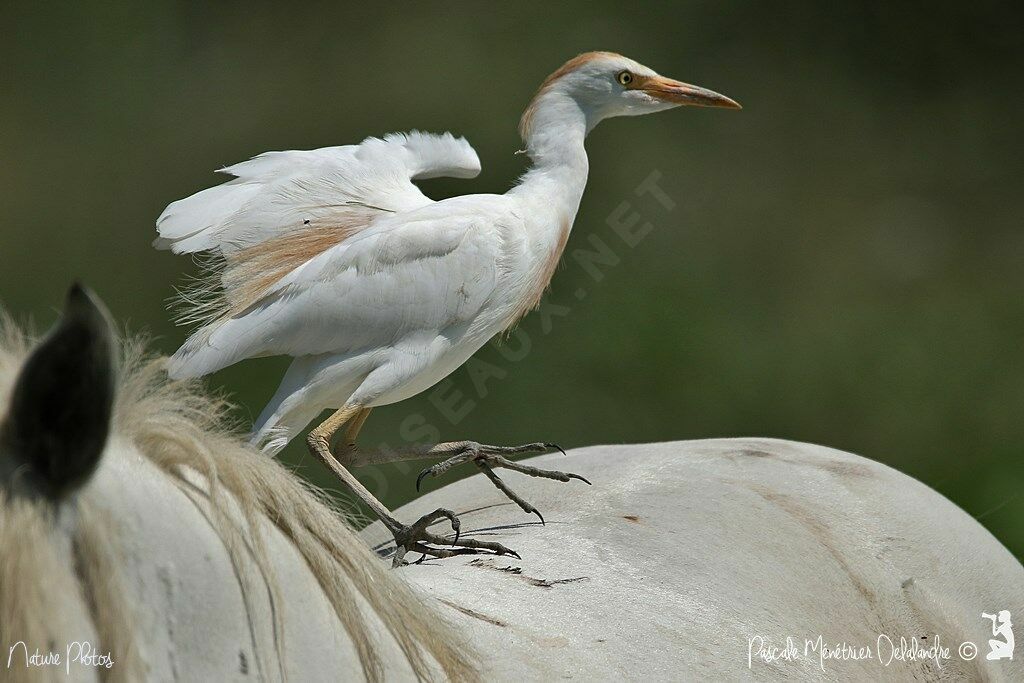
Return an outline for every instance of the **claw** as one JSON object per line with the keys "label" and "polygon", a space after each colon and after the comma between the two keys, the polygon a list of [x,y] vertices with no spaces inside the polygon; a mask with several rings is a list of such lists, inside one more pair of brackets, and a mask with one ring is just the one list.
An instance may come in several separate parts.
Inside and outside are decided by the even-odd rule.
{"label": "claw", "polygon": [[565,450],[556,443],[545,443],[544,446],[548,449],[553,449],[557,450],[563,454],[561,455],[566,455]]}
{"label": "claw", "polygon": [[534,513],[532,514],[536,514],[540,520],[543,526],[547,526],[546,525],[544,518],[540,512],[536,509],[535,509],[531,511]]}
{"label": "claw", "polygon": [[422,480],[430,473],[432,468],[429,467],[422,470],[417,477],[416,482],[416,489],[419,493]]}
{"label": "claw", "polygon": [[571,473],[567,473],[567,477],[574,478],[580,480],[589,485],[593,484],[583,476]]}

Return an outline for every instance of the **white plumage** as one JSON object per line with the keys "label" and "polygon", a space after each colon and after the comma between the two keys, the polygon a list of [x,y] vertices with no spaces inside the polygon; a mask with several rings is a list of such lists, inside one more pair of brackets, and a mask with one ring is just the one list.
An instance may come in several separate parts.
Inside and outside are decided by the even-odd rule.
{"label": "white plumage", "polygon": [[195,333],[170,360],[169,371],[173,377],[203,376],[249,357],[284,354],[298,357],[285,382],[254,430],[259,440],[276,427],[275,451],[325,408],[341,405],[358,377],[379,371],[365,393],[367,405],[403,399],[380,389],[382,381],[406,387],[431,364],[456,356],[468,338],[477,338],[483,331],[469,325],[495,291],[502,215],[474,196],[434,203],[411,181],[438,176],[473,177],[480,172],[479,158],[467,141],[449,135],[410,134],[369,139],[358,145],[304,151],[270,152],[224,170],[238,178],[169,205],[158,221],[158,246],[180,253],[209,250],[231,259],[248,247],[357,217],[358,230],[299,266],[262,291],[260,299],[238,315],[216,319]]}
{"label": "white plumage", "polygon": [[480,174],[480,159],[466,140],[448,135],[431,135],[414,131],[407,134],[390,134],[383,139],[369,138],[358,145],[338,146],[306,151],[269,152],[220,170],[236,179],[169,204],[157,220],[158,237],[153,246],[180,254],[215,250],[229,255],[239,249],[302,228],[307,220],[325,224],[354,206],[385,207],[392,211],[405,211],[432,203],[412,181],[440,177],[472,178]]}
{"label": "white plumage", "polygon": [[[417,133],[366,139],[362,144],[305,151],[270,152],[222,170],[236,179],[170,204],[158,219],[156,246],[179,253],[210,252],[219,259],[215,301],[198,302],[188,318],[205,322],[170,359],[169,372],[174,377],[202,376],[247,358],[284,354],[296,358],[255,426],[253,438],[275,453],[327,407],[339,412],[310,435],[310,447],[389,523],[403,547],[424,550],[421,541],[442,542],[400,525],[336,461],[326,445],[340,425],[350,424],[348,459],[356,462],[354,438],[369,408],[399,401],[425,390],[453,371],[494,335],[507,328],[538,303],[563,250],[585,186],[588,165],[583,143],[586,134],[604,117],[647,113],[685,104],[738,107],[724,96],[664,78],[627,58],[610,53],[588,53],[570,61],[546,80],[524,115],[521,130],[534,166],[506,195],[470,195],[433,202],[412,181],[441,176],[472,178],[481,170],[477,154],[463,138]],[[456,453],[447,465],[473,460],[526,511],[537,511],[505,488],[489,466],[529,470],[503,459],[499,453],[527,452],[545,444],[505,449],[460,442],[390,459]],[[574,475],[529,471],[534,475],[566,480]],[[508,551],[477,542],[468,547]]]}

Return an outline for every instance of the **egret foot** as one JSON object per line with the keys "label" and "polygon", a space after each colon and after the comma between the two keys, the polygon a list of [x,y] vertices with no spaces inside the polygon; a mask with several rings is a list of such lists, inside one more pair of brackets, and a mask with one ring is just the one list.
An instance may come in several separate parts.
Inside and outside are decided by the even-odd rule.
{"label": "egret foot", "polygon": [[[516,552],[499,543],[472,539],[459,539],[460,529],[460,520],[451,510],[440,508],[433,512],[425,515],[411,525],[398,527],[392,530],[397,545],[391,566],[398,567],[408,563],[403,560],[408,551],[418,552],[423,555],[441,558],[469,554],[485,554],[508,555],[521,558]],[[443,519],[449,519],[454,533],[454,539],[448,539],[428,531],[428,527]]]}
{"label": "egret foot", "polygon": [[417,492],[422,481],[427,476],[436,477],[446,472],[454,466],[471,461],[475,463],[492,482],[501,491],[521,508],[525,513],[537,515],[543,525],[546,521],[536,508],[509,488],[493,469],[504,468],[531,476],[551,479],[564,482],[576,479],[591,484],[586,478],[576,474],[537,468],[510,460],[504,456],[531,453],[541,453],[551,450],[565,451],[555,444],[539,442],[515,446],[492,446],[467,441],[458,443],[459,449],[457,453],[443,461],[421,471],[416,480]]}

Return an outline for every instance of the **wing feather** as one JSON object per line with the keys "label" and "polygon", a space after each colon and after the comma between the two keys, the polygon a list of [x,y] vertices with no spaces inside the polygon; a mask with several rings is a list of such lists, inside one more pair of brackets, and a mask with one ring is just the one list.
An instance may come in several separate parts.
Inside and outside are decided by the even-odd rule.
{"label": "wing feather", "polygon": [[221,170],[236,179],[169,204],[157,220],[158,235],[154,246],[180,253],[211,251],[228,255],[297,229],[346,221],[353,207],[370,207],[389,212],[406,211],[432,203],[416,186],[412,180],[446,176],[467,178],[477,176],[481,167],[476,153],[466,140],[447,133],[441,135],[414,132],[367,139],[360,144],[299,151],[268,152]]}
{"label": "wing feather", "polygon": [[478,174],[481,166],[475,151],[466,140],[447,133],[439,135],[416,132],[366,139],[361,144],[302,151],[268,152],[221,170],[235,179],[170,204],[158,218],[156,247],[180,253],[209,252],[205,276],[179,293],[179,324],[205,323],[231,317],[260,300],[276,281],[323,252],[367,230],[380,220],[432,204],[412,180],[442,176],[471,177]]}
{"label": "wing feather", "polygon": [[497,242],[486,237],[488,229],[478,214],[449,215],[429,207],[402,217],[397,216],[312,258],[279,280],[261,300],[239,314],[207,325],[194,333],[170,361],[169,372],[176,377],[201,376],[250,357],[282,354],[295,356],[326,353],[341,354],[392,346],[408,335],[422,332],[433,335],[472,320],[495,290],[497,279]]}

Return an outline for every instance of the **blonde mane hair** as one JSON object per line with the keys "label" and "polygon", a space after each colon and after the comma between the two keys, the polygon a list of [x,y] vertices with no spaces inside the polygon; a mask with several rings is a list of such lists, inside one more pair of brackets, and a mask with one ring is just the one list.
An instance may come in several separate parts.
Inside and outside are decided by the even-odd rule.
{"label": "blonde mane hair", "polygon": [[[165,359],[147,355],[144,342],[137,339],[122,343],[121,368],[111,438],[127,440],[194,501],[200,490],[208,518],[238,569],[243,596],[269,590],[274,605],[281,602],[262,527],[273,524],[304,559],[355,648],[366,680],[382,681],[385,664],[361,603],[369,609],[399,646],[418,680],[430,679],[438,669],[450,680],[475,680],[477,668],[450,626],[424,604],[421,598],[358,538],[346,519],[327,497],[274,460],[248,447],[228,425],[226,401],[208,395],[195,380],[169,381],[163,368]],[[69,642],[81,639],[81,634],[64,634],[70,602],[81,595],[81,608],[92,622],[103,653],[110,651],[117,666],[97,671],[109,681],[134,681],[146,677],[135,642],[132,609],[120,584],[121,565],[115,520],[107,519],[93,500],[87,483],[76,496],[57,508],[49,499],[9,495],[0,487],[0,641],[19,640],[28,643]],[[33,342],[0,310],[0,418],[6,414],[10,390]],[[6,672],[24,680],[39,680],[45,672],[37,666]],[[58,528],[70,528],[72,564],[64,560],[67,540]],[[67,507],[73,506],[74,525],[60,524]],[[275,634],[282,634],[281,608],[275,609]],[[275,637],[279,667],[285,642]],[[260,672],[268,672],[266,662],[256,662]],[[266,581],[262,587],[254,583],[255,575]]]}

